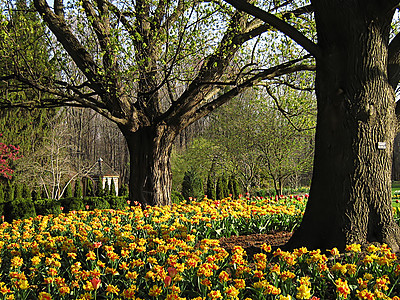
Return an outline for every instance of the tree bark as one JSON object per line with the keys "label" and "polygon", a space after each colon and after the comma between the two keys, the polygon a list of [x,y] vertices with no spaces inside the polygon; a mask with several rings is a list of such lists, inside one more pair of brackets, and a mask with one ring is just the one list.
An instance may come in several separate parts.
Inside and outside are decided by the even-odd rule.
{"label": "tree bark", "polygon": [[321,51],[321,56],[317,58],[316,87],[318,110],[315,149],[314,168],[309,200],[302,223],[286,246],[288,248],[304,247],[326,249],[333,247],[344,247],[348,244],[374,242],[386,243],[396,251],[399,251],[399,229],[394,220],[391,204],[391,168],[393,144],[396,129],[395,104],[395,93],[388,80],[388,48],[391,13],[373,6],[374,1],[347,1],[345,5],[338,5],[336,1],[326,0],[313,2],[317,23],[318,41]]}
{"label": "tree bark", "polygon": [[130,160],[129,199],[132,201],[136,201],[144,205],[166,205],[170,204],[170,195],[172,188],[172,178],[170,160],[172,146],[177,132],[165,124],[161,125],[160,124],[152,126],[143,127],[133,133],[128,129],[120,127],[126,139],[130,155]]}

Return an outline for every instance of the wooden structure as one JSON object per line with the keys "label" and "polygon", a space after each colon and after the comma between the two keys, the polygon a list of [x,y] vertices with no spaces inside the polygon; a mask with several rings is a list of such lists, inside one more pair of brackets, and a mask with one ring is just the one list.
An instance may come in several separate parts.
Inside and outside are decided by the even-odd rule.
{"label": "wooden structure", "polygon": [[[93,181],[94,185],[94,187],[96,190],[99,183],[100,177],[102,180],[101,184],[104,189],[106,184],[106,182],[110,188],[113,180],[114,182],[115,190],[115,194],[118,195],[120,181],[120,177],[117,172],[114,171],[109,165],[104,162],[102,158],[99,158],[98,160],[88,173],[88,179]],[[87,188],[85,183],[84,186],[84,192],[86,195]]]}

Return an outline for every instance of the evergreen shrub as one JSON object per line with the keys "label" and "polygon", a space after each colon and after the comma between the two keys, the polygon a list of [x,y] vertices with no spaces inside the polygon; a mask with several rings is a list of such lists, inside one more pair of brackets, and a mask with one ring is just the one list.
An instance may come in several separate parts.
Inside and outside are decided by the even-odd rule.
{"label": "evergreen shrub", "polygon": [[35,202],[41,200],[41,195],[40,191],[39,191],[36,189],[34,189],[31,194],[32,200],[33,201]]}
{"label": "evergreen shrub", "polygon": [[90,210],[99,209],[108,209],[110,208],[110,204],[105,197],[86,197],[85,200],[85,206],[88,205]]}
{"label": "evergreen shrub", "polygon": [[96,191],[96,196],[101,197],[102,197],[106,194],[104,194],[104,190],[102,182],[103,181],[102,177],[99,177],[99,181],[97,182]]}
{"label": "evergreen shrub", "polygon": [[5,196],[4,189],[3,185],[0,184],[0,203],[4,203],[5,201]]}
{"label": "evergreen shrub", "polygon": [[109,196],[110,194],[110,186],[108,182],[108,180],[105,181],[104,190],[104,196]]}
{"label": "evergreen shrub", "polygon": [[69,198],[73,197],[73,195],[71,183],[69,183],[66,188],[63,195],[63,198]]}
{"label": "evergreen shrub", "polygon": [[84,199],[82,198],[77,198],[74,197],[70,198],[65,198],[61,199],[61,206],[65,208],[64,209],[63,212],[66,213],[73,211],[84,210],[85,206]]}
{"label": "evergreen shrub", "polygon": [[230,194],[232,194],[232,199],[237,199],[239,194],[240,194],[239,185],[239,184],[235,176],[233,175],[231,175],[229,179],[228,186],[229,195]]}
{"label": "evergreen shrub", "polygon": [[86,196],[89,197],[94,197],[95,195],[94,191],[93,180],[90,178],[86,178],[87,182],[86,187],[87,185]]}
{"label": "evergreen shrub", "polygon": [[50,215],[50,214],[54,215],[58,215],[61,211],[60,206],[61,208],[61,202],[57,200],[53,199],[41,199],[34,202],[35,209],[37,215]]}
{"label": "evergreen shrub", "polygon": [[206,193],[205,194],[207,195],[208,199],[212,199],[215,200],[216,198],[216,188],[215,177],[210,175],[209,174],[207,181],[206,189]]}
{"label": "evergreen shrub", "polygon": [[107,199],[110,205],[110,208],[115,209],[124,209],[127,205],[127,198],[125,197],[109,196],[104,198]]}
{"label": "evergreen shrub", "polygon": [[110,193],[108,193],[112,196],[117,196],[116,193],[116,188],[114,180],[112,178],[110,188]]}
{"label": "evergreen shrub", "polygon": [[171,197],[171,202],[174,203],[178,204],[183,201],[185,200],[185,196],[184,198],[183,195],[178,191],[174,190],[173,192],[172,190]]}
{"label": "evergreen shrub", "polygon": [[118,191],[118,196],[123,196],[127,197],[129,194],[129,189],[127,184],[122,185],[121,187]]}
{"label": "evergreen shrub", "polygon": [[199,178],[195,170],[193,169],[189,169],[191,170],[186,171],[183,179],[182,186],[182,194],[185,199],[189,199],[189,197],[200,198],[200,199],[204,196],[202,183],[201,178]]}
{"label": "evergreen shrub", "polygon": [[76,180],[75,182],[74,197],[77,198],[82,198],[83,196],[83,192],[82,185],[80,180]]}
{"label": "evergreen shrub", "polygon": [[5,187],[5,198],[4,202],[10,202],[14,200],[14,188],[11,183],[8,183]]}
{"label": "evergreen shrub", "polygon": [[36,214],[35,207],[31,199],[22,199],[18,200],[15,200],[7,203],[4,208],[10,214],[5,214],[5,220],[10,219],[10,221],[18,219],[24,219],[32,217],[36,217]]}
{"label": "evergreen shrub", "polygon": [[27,183],[23,184],[22,189],[22,198],[25,199],[32,199],[32,196],[31,191],[27,184],[25,184]]}
{"label": "evergreen shrub", "polygon": [[17,183],[15,183],[14,186],[14,197],[13,201],[16,200],[21,201],[23,198],[22,192],[23,190],[23,186],[21,184]]}
{"label": "evergreen shrub", "polygon": [[216,188],[216,199],[220,200],[226,198],[228,195],[227,190],[226,181],[224,178],[224,176],[219,176],[217,181]]}

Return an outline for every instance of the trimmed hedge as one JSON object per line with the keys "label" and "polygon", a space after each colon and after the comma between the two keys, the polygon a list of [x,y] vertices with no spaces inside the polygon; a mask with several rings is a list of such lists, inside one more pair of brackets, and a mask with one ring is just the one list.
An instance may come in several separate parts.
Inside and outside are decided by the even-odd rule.
{"label": "trimmed hedge", "polygon": [[52,214],[53,215],[57,215],[61,213],[61,202],[54,199],[42,199],[35,202],[34,203],[37,216],[38,215],[48,215]]}
{"label": "trimmed hedge", "polygon": [[110,208],[117,209],[123,209],[128,205],[127,202],[127,198],[125,197],[108,196],[104,198],[109,202],[110,206]]}
{"label": "trimmed hedge", "polygon": [[23,219],[37,216],[38,215],[57,215],[62,212],[67,213],[71,211],[85,210],[88,205],[88,210],[101,209],[124,209],[127,205],[127,197],[105,196],[107,197],[94,197],[76,198],[74,197],[64,198],[60,200],[48,199],[41,199],[33,202],[31,198],[15,200],[2,203],[0,201],[0,216],[4,216],[6,222],[11,222],[15,219]]}
{"label": "trimmed hedge", "polygon": [[89,206],[89,210],[91,210],[95,208],[98,209],[109,209],[111,208],[110,204],[105,197],[87,197],[85,198],[84,199],[85,203],[85,207],[87,205]]}
{"label": "trimmed hedge", "polygon": [[36,216],[36,212],[35,207],[31,199],[18,199],[20,200],[16,200],[9,202],[5,203],[4,210],[5,214],[5,220],[9,222],[10,222],[15,219],[24,219]]}

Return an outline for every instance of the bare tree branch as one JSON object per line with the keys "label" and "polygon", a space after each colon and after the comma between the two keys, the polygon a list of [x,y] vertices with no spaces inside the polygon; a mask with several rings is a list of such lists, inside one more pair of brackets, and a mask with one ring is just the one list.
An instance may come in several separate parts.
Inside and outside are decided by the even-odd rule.
{"label": "bare tree branch", "polygon": [[224,0],[234,6],[237,10],[243,11],[251,15],[260,19],[274,27],[291,38],[295,41],[312,55],[315,57],[320,57],[320,51],[319,47],[300,32],[295,28],[289,24],[273,15],[251,4],[246,1],[240,0]]}

